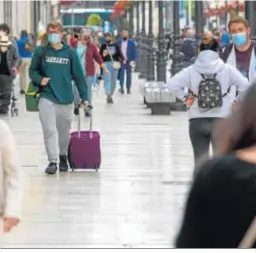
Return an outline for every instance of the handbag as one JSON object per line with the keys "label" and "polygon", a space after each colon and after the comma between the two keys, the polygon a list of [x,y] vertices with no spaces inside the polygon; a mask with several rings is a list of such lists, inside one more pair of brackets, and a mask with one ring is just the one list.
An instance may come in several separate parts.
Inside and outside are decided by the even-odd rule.
{"label": "handbag", "polygon": [[121,63],[118,61],[114,61],[114,60],[110,51],[108,47],[107,48],[107,49],[109,53],[112,63],[113,68],[119,70],[121,67]]}
{"label": "handbag", "polygon": [[30,82],[26,91],[25,92],[25,96],[26,110],[29,112],[35,112],[39,111],[38,108],[39,101],[40,97],[40,89],[36,84],[35,86],[34,82],[30,81]]}

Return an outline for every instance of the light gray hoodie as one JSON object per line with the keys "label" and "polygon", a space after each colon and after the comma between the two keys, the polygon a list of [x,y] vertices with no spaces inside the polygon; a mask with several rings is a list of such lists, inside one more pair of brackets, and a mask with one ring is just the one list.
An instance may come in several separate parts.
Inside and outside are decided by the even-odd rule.
{"label": "light gray hoodie", "polygon": [[[230,65],[226,64],[222,61],[217,53],[210,50],[207,50],[200,52],[194,64],[184,69],[169,79],[167,83],[169,87],[169,89],[175,92],[177,97],[183,101],[184,101],[185,97],[185,93],[184,89],[188,89],[197,95],[198,91],[199,85],[202,79],[201,74],[212,77],[216,72],[217,74],[216,79],[219,81],[222,89],[222,94],[227,93],[229,89],[235,86],[240,95],[236,100],[241,100],[249,86],[249,82],[237,69]],[[218,108],[211,109],[206,111],[199,108],[197,98],[195,98],[195,101],[188,111],[190,119],[197,118],[222,117],[226,117],[229,113],[233,102],[235,98],[234,94],[229,93],[221,99],[223,99],[223,103],[222,107]]]}

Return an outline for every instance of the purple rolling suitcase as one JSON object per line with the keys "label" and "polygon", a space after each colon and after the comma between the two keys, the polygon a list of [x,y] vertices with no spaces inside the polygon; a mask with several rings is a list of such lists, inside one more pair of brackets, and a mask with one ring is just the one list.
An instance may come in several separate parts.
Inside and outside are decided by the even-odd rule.
{"label": "purple rolling suitcase", "polygon": [[81,126],[80,113],[78,113],[78,131],[71,133],[70,143],[68,151],[68,159],[70,167],[73,171],[76,169],[95,169],[97,172],[100,167],[101,163],[100,135],[98,131],[92,131],[92,115],[90,118],[90,131],[81,131]]}

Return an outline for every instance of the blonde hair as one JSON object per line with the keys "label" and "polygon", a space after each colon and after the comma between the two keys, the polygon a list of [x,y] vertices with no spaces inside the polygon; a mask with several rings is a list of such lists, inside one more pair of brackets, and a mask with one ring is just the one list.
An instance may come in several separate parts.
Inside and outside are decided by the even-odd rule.
{"label": "blonde hair", "polygon": [[50,22],[49,24],[48,22],[47,29],[48,32],[49,28],[53,28],[53,29],[57,28],[58,29],[62,32],[63,31],[63,27],[60,21],[58,20],[54,20]]}
{"label": "blonde hair", "polygon": [[41,41],[40,39],[41,45],[46,45],[48,41],[48,35],[49,34],[45,33],[41,36]]}

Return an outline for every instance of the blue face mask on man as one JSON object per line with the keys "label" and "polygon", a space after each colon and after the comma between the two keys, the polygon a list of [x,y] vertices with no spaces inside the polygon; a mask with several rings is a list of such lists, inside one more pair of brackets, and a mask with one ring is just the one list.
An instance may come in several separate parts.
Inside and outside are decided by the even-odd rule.
{"label": "blue face mask on man", "polygon": [[246,44],[247,40],[247,36],[245,32],[241,32],[243,33],[237,33],[232,35],[232,42],[237,46],[242,46]]}
{"label": "blue face mask on man", "polygon": [[61,42],[61,38],[60,34],[56,33],[50,33],[48,36],[48,41],[52,44],[56,44],[60,42]]}

